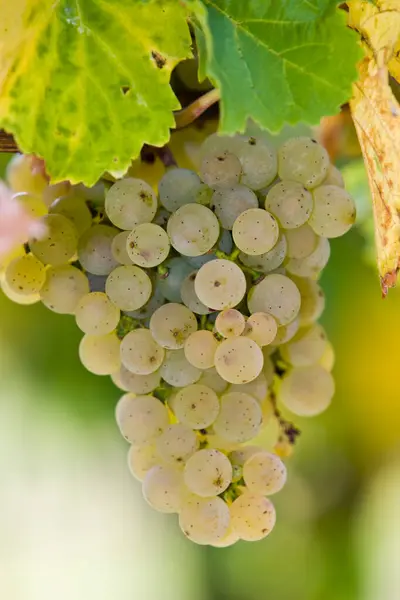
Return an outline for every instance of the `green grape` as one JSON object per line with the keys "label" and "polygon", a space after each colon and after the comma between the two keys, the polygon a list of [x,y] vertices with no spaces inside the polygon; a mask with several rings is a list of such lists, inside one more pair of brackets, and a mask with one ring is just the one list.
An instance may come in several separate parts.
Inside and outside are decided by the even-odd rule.
{"label": "green grape", "polygon": [[29,245],[32,252],[36,257],[44,263],[54,266],[65,264],[73,257],[77,250],[78,238],[77,230],[71,221],[62,215],[54,214],[45,215],[42,220],[47,230],[44,236],[39,239],[33,238],[29,240]]}
{"label": "green grape", "polygon": [[120,180],[113,184],[106,194],[105,205],[105,210],[108,217],[112,223],[121,229],[129,230],[138,224],[151,222],[157,211],[157,199],[153,190],[146,182],[139,179],[129,178],[125,178]]}
{"label": "green grape", "polygon": [[46,276],[46,271],[43,263],[30,253],[21,257],[17,258],[10,262],[6,268],[4,275],[4,280],[7,287],[11,292],[22,296],[30,296],[39,293],[45,282]]}
{"label": "green grape", "polygon": [[74,224],[79,236],[91,227],[92,223],[92,215],[85,201],[82,197],[72,194],[57,198],[51,205],[49,209],[49,213],[54,214],[60,214],[66,217]]}
{"label": "green grape", "polygon": [[86,271],[95,275],[108,275],[118,264],[112,253],[112,243],[115,237],[118,233],[118,229],[102,224],[97,224],[86,231],[79,240],[78,247],[78,254],[79,260]]}
{"label": "green grape", "polygon": [[117,306],[111,302],[105,293],[99,292],[91,292],[82,296],[75,307],[75,316],[78,327],[85,333],[93,335],[103,335],[111,332],[117,327],[120,317],[120,311]]}
{"label": "green grape", "polygon": [[62,265],[55,267],[50,267],[46,272],[46,279],[44,284],[40,291],[40,297],[44,305],[51,310],[57,313],[64,314],[73,314],[79,302],[84,295],[89,293],[89,281],[85,274],[77,268],[71,265]]}

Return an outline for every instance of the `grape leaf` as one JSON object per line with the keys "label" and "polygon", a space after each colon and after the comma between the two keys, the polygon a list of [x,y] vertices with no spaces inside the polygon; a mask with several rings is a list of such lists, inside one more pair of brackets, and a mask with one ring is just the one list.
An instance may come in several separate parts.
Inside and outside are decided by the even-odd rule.
{"label": "grape leaf", "polygon": [[347,101],[351,94],[351,84],[357,77],[356,62],[361,57],[356,35],[345,26],[345,14],[337,9],[338,2],[333,0],[247,0],[203,0],[202,4],[197,3],[196,16],[202,27],[207,45],[207,75],[221,90],[221,119],[220,130],[224,133],[243,131],[249,117],[273,132],[279,130],[286,121],[292,124],[301,121],[314,124],[324,115],[337,112],[341,104]]}
{"label": "grape leaf", "polygon": [[66,179],[91,185],[105,172],[125,173],[133,157],[138,155],[144,142],[159,146],[167,142],[174,123],[173,110],[181,107],[169,84],[171,71],[180,60],[190,56],[191,39],[186,20],[187,12],[182,3],[171,0],[17,0],[0,0],[0,126],[12,133],[22,151],[39,155],[45,159],[47,169],[53,181]]}

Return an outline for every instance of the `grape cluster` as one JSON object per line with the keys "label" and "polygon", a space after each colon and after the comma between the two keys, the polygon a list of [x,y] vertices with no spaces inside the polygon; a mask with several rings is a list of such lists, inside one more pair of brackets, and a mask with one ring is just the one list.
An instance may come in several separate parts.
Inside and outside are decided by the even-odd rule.
{"label": "grape cluster", "polygon": [[[332,348],[319,321],[326,300],[317,279],[330,258],[329,239],[347,233],[355,219],[355,204],[344,188],[340,172],[330,163],[326,150],[311,138],[291,138],[276,149],[262,137],[222,137],[215,134],[206,139],[200,151],[200,174],[179,167],[167,170],[158,185],[158,196],[147,182],[127,176],[104,190],[100,184],[91,189],[65,183],[49,186],[43,177],[28,172],[29,157],[17,156],[8,167],[8,182],[16,193],[15,199],[46,224],[47,234],[41,239],[32,239],[3,261],[1,285],[5,294],[15,301],[28,304],[40,300],[52,311],[74,315],[83,336],[79,349],[80,360],[91,373],[111,376],[116,386],[125,392],[116,406],[116,420],[123,437],[129,442],[128,463],[133,476],[142,482],[143,496],[158,511],[178,514],[180,529],[193,542],[223,547],[241,540],[254,541],[266,537],[275,525],[275,509],[269,497],[282,489],[287,475],[283,461],[299,431],[281,416],[281,405],[295,415],[314,416],[327,408],[334,393]],[[273,453],[250,443],[273,418],[282,428]]]}

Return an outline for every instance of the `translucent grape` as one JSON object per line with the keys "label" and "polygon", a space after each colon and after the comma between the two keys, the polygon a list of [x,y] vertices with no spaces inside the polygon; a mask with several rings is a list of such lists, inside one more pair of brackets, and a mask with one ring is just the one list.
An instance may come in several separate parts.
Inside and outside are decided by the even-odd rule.
{"label": "translucent grape", "polygon": [[330,163],[328,170],[328,172],[325,178],[322,183],[322,185],[332,185],[343,188],[345,187],[344,180],[342,175],[339,169],[335,166],[331,164]]}
{"label": "translucent grape", "polygon": [[6,267],[4,274],[4,280],[9,290],[13,293],[23,296],[30,296],[39,293],[45,282],[46,276],[46,271],[43,263],[31,254],[27,254],[13,260]]}
{"label": "translucent grape", "polygon": [[227,338],[240,336],[244,330],[246,321],[242,313],[234,308],[222,310],[218,315],[215,322],[215,328],[218,333],[224,337]]}
{"label": "translucent grape", "polygon": [[285,257],[287,248],[286,235],[281,233],[274,247],[269,251],[256,256],[240,252],[239,257],[240,260],[244,265],[260,272],[267,273],[276,269],[282,264]]}
{"label": "translucent grape", "polygon": [[136,395],[132,393],[127,393],[121,396],[116,405],[115,410],[115,419],[118,426],[121,429],[122,424],[128,419],[132,411],[132,404],[136,399]]}
{"label": "translucent grape", "polygon": [[105,293],[101,292],[92,292],[80,297],[75,307],[75,316],[78,327],[85,333],[93,335],[101,335],[112,332],[117,327],[120,317],[120,311],[117,306],[111,302]]}
{"label": "translucent grape", "polygon": [[43,303],[46,307],[55,312],[63,314],[73,314],[82,297],[89,293],[89,281],[85,274],[77,268],[71,265],[64,265],[56,267],[50,267],[46,272],[46,279],[44,284],[40,291],[40,296]]}
{"label": "translucent grape", "polygon": [[118,233],[118,229],[106,225],[98,224],[86,231],[79,240],[78,247],[78,257],[80,262],[85,270],[95,275],[108,275],[114,268],[118,266],[118,263],[113,256],[111,248],[113,239]]}
{"label": "translucent grape", "polygon": [[25,249],[23,245],[13,246],[13,248],[7,252],[2,252],[0,256],[0,275],[3,273],[5,269],[14,259],[22,257],[26,254]]}
{"label": "translucent grape", "polygon": [[276,336],[278,327],[275,318],[270,314],[262,312],[256,312],[249,317],[246,323],[246,327],[244,333],[245,336],[253,340],[261,347],[269,344],[273,342]]}
{"label": "translucent grape", "polygon": [[152,286],[150,278],[145,271],[138,267],[134,266],[117,266],[109,275],[106,282],[106,292],[112,302],[122,310],[127,311],[134,311],[144,306],[151,296]]}
{"label": "translucent grape", "polygon": [[251,255],[259,255],[269,251],[276,245],[279,235],[279,226],[274,216],[265,210],[256,208],[246,210],[235,220],[232,231],[233,238],[236,245],[241,251]]}
{"label": "translucent grape", "polygon": [[215,367],[220,376],[228,382],[238,384],[248,383],[257,377],[261,371],[263,366],[263,355],[259,346],[251,339],[244,337],[234,337],[222,341],[218,347],[215,354]]}
{"label": "translucent grape", "polygon": [[169,239],[167,233],[158,225],[151,223],[144,223],[135,226],[128,236],[127,241],[127,252],[132,262],[142,267],[150,268],[158,265],[164,261],[168,256],[170,249]]}
{"label": "translucent grape", "polygon": [[142,307],[135,311],[125,311],[125,314],[139,320],[144,320],[149,319],[154,312],[161,306],[164,304],[165,300],[158,287],[153,292],[153,293],[148,302]]}
{"label": "translucent grape", "polygon": [[231,546],[236,543],[240,539],[238,535],[233,528],[231,524],[230,525],[227,531],[223,537],[217,541],[214,541],[211,545],[218,548],[223,548]]}
{"label": "translucent grape", "polygon": [[118,422],[122,435],[127,441],[136,446],[146,445],[153,442],[168,427],[169,423],[168,413],[165,405],[156,398],[150,395],[141,395],[136,397],[126,404],[125,410],[120,410],[118,417]]}
{"label": "translucent grape", "polygon": [[260,403],[265,400],[268,392],[268,382],[263,372],[261,372],[255,379],[248,383],[244,384],[231,384],[229,387],[229,392],[237,392],[244,393],[250,395],[254,398]]}
{"label": "translucent grape", "polygon": [[10,288],[7,282],[0,273],[0,288],[4,295],[8,298],[13,302],[22,305],[31,305],[36,303],[40,301],[40,297],[39,293],[32,294],[26,295],[28,294],[18,293]]}
{"label": "translucent grape", "polygon": [[227,186],[235,185],[239,180],[242,171],[241,162],[234,154],[225,151],[210,154],[204,157],[201,163],[200,170],[200,174],[203,181],[210,187]]}
{"label": "translucent grape", "polygon": [[297,367],[290,370],[283,378],[279,390],[279,400],[292,412],[297,415],[311,417],[319,414],[326,410],[330,403],[334,393],[334,382],[331,374],[324,369],[319,364],[305,367]]}
{"label": "translucent grape", "polygon": [[165,513],[178,513],[182,505],[185,494],[182,473],[172,466],[166,465],[155,465],[147,472],[143,480],[142,487],[142,492],[145,499],[155,510]]}
{"label": "translucent grape", "polygon": [[252,493],[267,496],[277,493],[282,489],[286,481],[286,468],[280,458],[274,454],[264,451],[262,451],[254,454],[246,460],[243,466],[243,477],[248,490]]}
{"label": "translucent grape", "polygon": [[291,341],[280,348],[281,355],[287,362],[294,366],[308,366],[317,363],[322,356],[325,348],[326,340],[326,335],[322,325],[315,323],[309,327],[301,329]]}
{"label": "translucent grape", "polygon": [[185,256],[197,256],[205,254],[214,246],[218,239],[219,235],[219,225],[218,220],[212,211],[206,207],[199,204],[188,204],[179,208],[176,212],[171,215],[167,225],[167,231],[172,246],[181,254]]}
{"label": "translucent grape", "polygon": [[315,249],[317,245],[318,238],[312,228],[307,223],[295,229],[290,229],[285,232],[287,243],[287,255],[289,258],[302,259],[310,255]]}
{"label": "translucent grape", "polygon": [[146,474],[152,467],[158,464],[160,459],[156,450],[155,445],[144,445],[142,446],[130,446],[128,453],[128,467],[132,475],[139,481],[143,481]]}
{"label": "translucent grape", "polygon": [[78,234],[72,222],[62,215],[50,214],[43,217],[42,221],[46,227],[46,234],[39,239],[33,238],[29,240],[29,245],[32,252],[36,257],[44,263],[56,266],[67,263],[76,252],[78,241]]}
{"label": "translucent grape", "polygon": [[183,205],[197,202],[197,195],[201,185],[201,181],[198,175],[194,172],[188,169],[178,168],[171,168],[164,174],[159,183],[158,188],[161,203],[170,213],[174,212]]}
{"label": "translucent grape", "polygon": [[322,183],[328,172],[329,166],[329,156],[326,150],[314,140],[306,137],[294,137],[283,143],[278,152],[278,174],[281,179],[294,181],[300,183],[309,189],[311,189]]}
{"label": "translucent grape", "polygon": [[165,354],[165,358],[160,370],[161,376],[166,382],[175,387],[184,387],[197,382],[201,375],[201,370],[190,364],[186,358],[183,349],[178,350],[167,350]]}
{"label": "translucent grape", "polygon": [[131,372],[122,364],[119,373],[119,385],[126,391],[141,395],[142,394],[147,394],[151,392],[159,386],[161,378],[159,371],[155,371],[146,375],[139,375]]}
{"label": "translucent grape", "polygon": [[159,456],[167,463],[177,466],[183,465],[196,451],[198,447],[198,440],[194,431],[189,427],[182,423],[176,423],[168,426],[160,436],[156,439],[156,446]]}
{"label": "translucent grape", "polygon": [[196,543],[202,545],[213,544],[222,539],[228,530],[230,519],[230,513],[228,507],[222,499],[218,497],[208,498],[192,497],[182,504],[179,516],[179,525],[182,531],[187,538]]}
{"label": "translucent grape", "polygon": [[319,364],[327,371],[331,372],[334,366],[335,360],[335,355],[333,347],[331,343],[327,339],[325,346],[324,352],[319,361]]}
{"label": "translucent grape", "polygon": [[129,231],[122,231],[115,236],[112,241],[111,246],[111,252],[113,257],[117,263],[124,265],[132,265],[132,261],[127,251],[127,240],[130,233]]}
{"label": "translucent grape", "polygon": [[297,315],[299,311],[301,302],[300,292],[294,283],[288,277],[278,274],[270,274],[251,289],[248,295],[248,307],[251,313],[264,312],[271,314],[277,321],[278,325],[286,325],[292,321]]}
{"label": "translucent grape", "polygon": [[317,282],[309,278],[295,278],[294,280],[301,294],[301,304],[299,314],[299,321],[301,326],[303,327],[311,324],[319,319],[323,312],[325,307],[325,297],[322,289]]}
{"label": "translucent grape", "polygon": [[268,193],[265,202],[265,209],[274,215],[278,220],[284,229],[294,229],[306,223],[310,217],[313,209],[313,199],[311,193],[300,184],[294,181],[281,181],[272,187]]}
{"label": "translucent grape", "polygon": [[106,194],[105,203],[105,210],[108,217],[112,223],[121,229],[127,230],[132,229],[135,225],[152,221],[157,211],[157,198],[151,186],[141,179],[128,178],[120,180],[113,184]]}
{"label": "translucent grape", "polygon": [[201,377],[198,382],[200,384],[209,387],[218,394],[223,393],[226,389],[229,383],[223,379],[218,373],[215,367],[203,370]]}
{"label": "translucent grape", "polygon": [[150,330],[154,339],[163,347],[172,350],[183,348],[185,342],[193,332],[197,330],[197,321],[195,316],[187,307],[177,303],[166,303],[155,311],[150,320]]}
{"label": "translucent grape", "polygon": [[34,218],[38,218],[42,217],[48,213],[47,207],[43,201],[41,197],[35,194],[25,192],[21,192],[14,195],[12,199],[14,202],[18,202],[22,206],[25,213],[26,214]]}
{"label": "translucent grape", "polygon": [[208,427],[214,422],[218,415],[220,408],[218,397],[214,390],[207,386],[198,383],[185,387],[179,391],[174,398],[173,405],[173,410],[178,420],[185,424],[193,429],[203,429]]}
{"label": "translucent grape", "polygon": [[204,315],[211,313],[210,309],[203,304],[198,297],[195,290],[195,281],[197,270],[191,273],[183,280],[181,288],[181,298],[183,303],[192,311],[197,314]]}
{"label": "translucent grape", "polygon": [[103,335],[91,335],[85,334],[82,339],[79,346],[79,356],[82,363],[87,370],[97,375],[109,375],[117,371],[120,367],[121,362],[120,357],[120,341],[114,332]]}
{"label": "translucent grape", "polygon": [[276,513],[273,504],[269,499],[257,494],[246,492],[240,496],[232,503],[230,513],[231,511],[232,526],[241,539],[247,541],[257,541],[266,537],[273,530],[276,520]]}
{"label": "translucent grape", "polygon": [[228,392],[222,396],[220,412],[217,418],[213,424],[213,428],[216,434],[229,441],[237,443],[241,443],[250,440],[256,436],[260,429],[262,420],[262,415],[259,403],[249,394],[237,392]]}
{"label": "translucent grape", "polygon": [[348,192],[341,187],[330,185],[323,185],[313,191],[314,207],[309,223],[315,232],[319,235],[328,238],[334,238],[344,235],[351,227],[354,223],[356,218],[356,209],[354,201]]}
{"label": "translucent grape", "polygon": [[297,332],[299,328],[299,318],[295,318],[292,322],[285,326],[278,327],[278,330],[275,338],[273,342],[273,346],[278,346],[287,342],[293,338]]}
{"label": "translucent grape", "polygon": [[165,261],[165,266],[168,270],[165,275],[158,275],[157,282],[157,286],[164,297],[171,302],[181,302],[181,287],[184,280],[193,270],[193,267],[186,262],[187,261],[180,257],[175,257]]}
{"label": "translucent grape", "polygon": [[203,304],[215,310],[221,310],[233,307],[240,303],[244,296],[246,291],[246,280],[241,268],[231,261],[223,259],[217,259],[203,265],[199,270],[196,276],[195,283],[195,290],[197,295]]}
{"label": "translucent grape", "polygon": [[223,187],[216,190],[212,196],[210,203],[221,225],[224,229],[231,230],[236,219],[246,210],[254,208],[258,208],[259,204],[256,196],[253,191],[243,185],[238,184],[227,188]]}
{"label": "translucent grape", "polygon": [[189,490],[201,497],[205,497],[216,496],[225,491],[232,481],[232,467],[230,462],[226,455],[215,449],[203,449],[196,452],[187,460],[184,471],[184,481]]}
{"label": "translucent grape", "polygon": [[285,266],[288,272],[299,277],[308,277],[317,278],[325,267],[329,260],[330,254],[330,246],[329,241],[325,238],[319,238],[316,248],[310,255],[302,259],[289,259]]}
{"label": "translucent grape", "polygon": [[47,179],[41,170],[35,169],[33,161],[34,160],[33,155],[15,154],[11,159],[7,165],[6,172],[6,179],[11,189],[15,192],[25,192],[40,195],[47,186]]}
{"label": "translucent grape", "polygon": [[277,174],[278,166],[277,155],[275,149],[264,138],[251,136],[252,137],[239,136],[235,143],[235,147],[234,152],[241,162],[243,173],[240,182],[254,190],[259,190],[263,188],[273,181]]}
{"label": "translucent grape", "polygon": [[91,227],[92,221],[92,215],[84,199],[76,195],[70,194],[56,199],[51,205],[49,211],[52,214],[60,214],[71,220],[77,231],[79,236]]}
{"label": "translucent grape", "polygon": [[213,367],[215,354],[219,344],[212,332],[207,330],[199,330],[191,334],[187,339],[184,346],[185,355],[190,364],[200,369],[207,369]]}
{"label": "translucent grape", "polygon": [[121,343],[121,360],[123,365],[131,372],[138,375],[147,375],[156,371],[159,369],[164,359],[165,353],[164,349],[156,342],[148,329],[141,329],[130,331],[123,339]]}

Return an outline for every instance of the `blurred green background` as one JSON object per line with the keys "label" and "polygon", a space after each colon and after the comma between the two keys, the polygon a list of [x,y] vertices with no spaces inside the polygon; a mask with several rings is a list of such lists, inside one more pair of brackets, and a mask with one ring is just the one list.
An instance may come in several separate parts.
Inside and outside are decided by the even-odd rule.
{"label": "blurred green background", "polygon": [[[77,353],[80,336],[73,318],[52,313],[41,305],[17,306],[0,294],[0,458],[1,480],[0,507],[0,597],[9,600],[297,600],[395,600],[400,594],[400,405],[399,384],[400,292],[392,290],[385,301],[381,300],[377,273],[365,260],[365,243],[357,228],[344,238],[332,242],[332,257],[321,281],[328,300],[323,322],[335,347],[337,392],[328,413],[311,420],[297,418],[302,433],[294,456],[288,460],[289,482],[276,499],[278,519],[276,529],[262,543],[241,543],[223,550],[195,546],[181,536],[174,516],[155,513],[141,498],[140,485],[129,474],[126,464],[127,447],[121,438],[114,421],[114,406],[120,394],[107,377],[91,376],[79,362]],[[355,175],[349,167],[358,201],[365,192],[364,174]]]}

